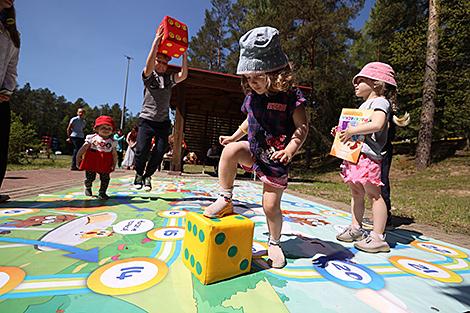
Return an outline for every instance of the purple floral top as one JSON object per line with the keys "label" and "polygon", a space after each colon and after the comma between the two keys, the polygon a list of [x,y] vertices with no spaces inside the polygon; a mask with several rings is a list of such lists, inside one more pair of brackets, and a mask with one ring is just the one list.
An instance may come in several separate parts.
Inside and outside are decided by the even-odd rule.
{"label": "purple floral top", "polygon": [[286,176],[288,172],[288,166],[276,161],[269,159],[275,151],[282,150],[288,145],[295,130],[295,125],[293,119],[293,114],[296,108],[301,105],[305,105],[306,100],[299,88],[293,88],[285,92],[280,92],[276,94],[267,96],[251,93],[246,96],[241,108],[242,112],[248,115],[248,139],[250,147],[255,163],[253,167],[254,171],[261,171],[265,176],[278,177]]}

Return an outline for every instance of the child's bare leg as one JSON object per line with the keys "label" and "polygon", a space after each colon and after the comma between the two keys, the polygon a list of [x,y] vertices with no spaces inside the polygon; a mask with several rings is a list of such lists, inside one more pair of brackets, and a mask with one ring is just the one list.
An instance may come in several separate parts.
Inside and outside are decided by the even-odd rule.
{"label": "child's bare leg", "polygon": [[286,265],[285,257],[280,246],[280,241],[283,219],[280,206],[283,189],[275,188],[267,184],[264,184],[263,195],[263,208],[267,219],[267,223],[269,231],[269,239],[268,256],[272,263],[272,267],[277,268],[282,268]]}
{"label": "child's bare leg", "polygon": [[212,218],[224,216],[233,212],[233,206],[231,201],[232,197],[233,184],[236,176],[238,162],[248,166],[254,165],[250,152],[248,142],[235,142],[227,145],[222,152],[219,164],[219,184],[221,189],[220,194],[216,201],[209,206],[204,211],[204,215]]}
{"label": "child's bare leg", "polygon": [[372,205],[373,219],[373,232],[379,235],[383,235],[385,229],[387,218],[387,210],[385,202],[381,195],[381,191],[380,187],[369,183],[364,185],[365,191],[367,195],[371,201]]}
{"label": "child's bare leg", "polygon": [[373,229],[368,237],[362,240],[355,243],[354,246],[355,248],[369,253],[388,252],[390,251],[390,247],[386,241],[384,235],[383,235],[386,223],[387,217],[387,210],[385,202],[381,196],[381,192],[380,187],[369,183],[366,183],[364,186],[366,194],[372,202],[373,220]]}
{"label": "child's bare leg", "polygon": [[365,209],[365,192],[364,188],[362,184],[355,184],[351,183],[349,184],[352,196],[351,201],[352,224],[354,228],[361,228]]}

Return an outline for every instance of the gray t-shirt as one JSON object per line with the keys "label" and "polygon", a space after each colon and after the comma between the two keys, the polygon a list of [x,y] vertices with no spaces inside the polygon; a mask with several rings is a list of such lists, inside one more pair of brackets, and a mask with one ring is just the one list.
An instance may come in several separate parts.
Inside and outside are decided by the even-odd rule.
{"label": "gray t-shirt", "polygon": [[159,122],[169,121],[169,110],[171,94],[171,88],[176,85],[173,74],[159,74],[154,71],[146,78],[142,72],[142,77],[144,85],[144,97],[142,109],[139,117],[149,120]]}
{"label": "gray t-shirt", "polygon": [[384,98],[379,97],[379,98],[370,99],[361,104],[360,109],[379,111],[383,111],[386,115],[386,123],[383,129],[379,131],[365,136],[365,140],[361,150],[361,152],[365,154],[371,158],[377,160],[381,160],[384,154],[383,149],[387,141],[388,129],[388,123],[390,112],[390,104],[388,100]]}
{"label": "gray t-shirt", "polygon": [[85,138],[84,131],[84,129],[86,125],[86,121],[78,116],[72,117],[69,124],[71,124],[71,132],[70,137]]}

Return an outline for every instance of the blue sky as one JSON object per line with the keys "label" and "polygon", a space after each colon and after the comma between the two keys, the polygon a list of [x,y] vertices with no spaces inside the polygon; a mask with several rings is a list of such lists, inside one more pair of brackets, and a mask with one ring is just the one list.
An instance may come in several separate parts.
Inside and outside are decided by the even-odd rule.
{"label": "blue sky", "polygon": [[[135,58],[131,61],[126,106],[134,114],[139,112],[142,100],[142,84],[140,75],[158,25],[165,15],[173,16],[188,25],[190,38],[198,31],[204,20],[204,9],[210,9],[210,0],[175,0],[171,1],[151,0],[126,1],[122,0],[42,0],[38,1],[16,0],[17,18],[22,40],[20,56],[18,84],[22,86],[28,81],[33,88],[47,88],[73,102],[81,96],[91,106],[118,103],[122,105],[124,92],[127,61],[124,54]],[[375,0],[366,0],[366,6],[352,25],[357,29],[361,28],[367,18]],[[180,64],[179,58],[174,64]]]}

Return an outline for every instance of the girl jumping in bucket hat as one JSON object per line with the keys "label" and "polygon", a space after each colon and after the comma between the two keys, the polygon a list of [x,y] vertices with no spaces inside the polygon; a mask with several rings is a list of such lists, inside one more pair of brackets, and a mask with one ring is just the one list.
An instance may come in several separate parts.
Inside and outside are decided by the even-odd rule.
{"label": "girl jumping in bucket hat", "polygon": [[[272,267],[279,268],[285,266],[286,261],[280,245],[281,232],[283,219],[280,207],[281,199],[284,190],[287,186],[289,164],[293,156],[298,152],[308,133],[308,125],[305,110],[306,100],[300,90],[293,86],[293,74],[287,58],[281,48],[278,29],[270,27],[258,27],[249,31],[240,38],[240,56],[236,74],[242,75],[242,86],[246,95],[241,110],[248,116],[245,120],[231,136],[220,136],[219,140],[221,144],[225,146],[220,159],[219,168],[219,182],[221,190],[220,195],[217,200],[205,209],[204,215],[211,218],[221,217],[233,212],[232,196],[233,186],[238,163],[246,170],[254,171],[263,183],[263,208],[266,215],[269,232],[268,245],[268,254]],[[245,135],[249,136],[247,141],[240,141]]]}

